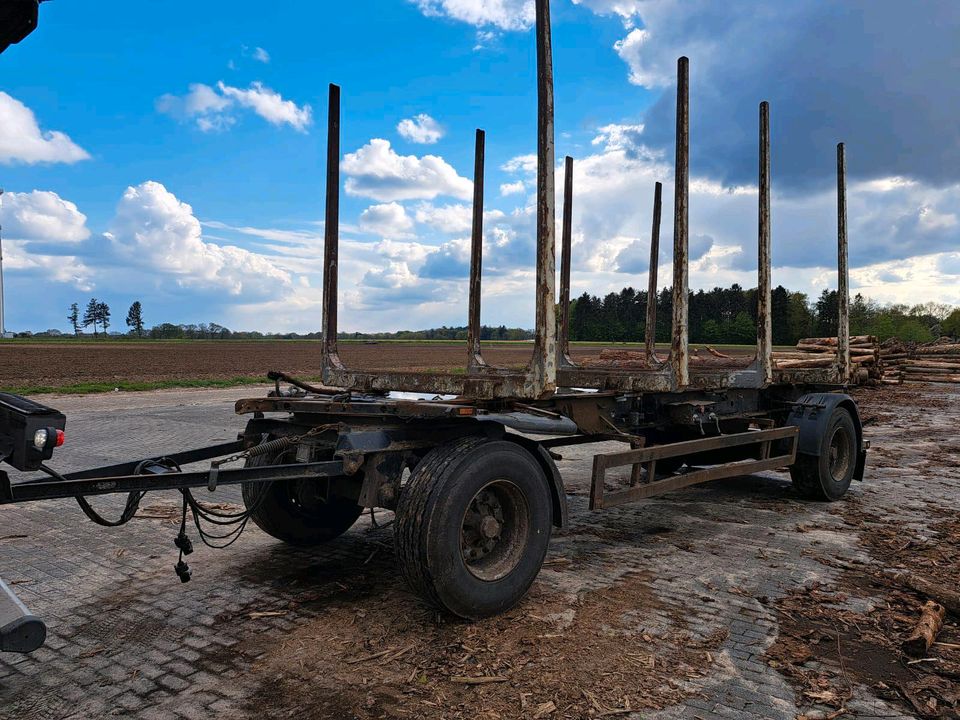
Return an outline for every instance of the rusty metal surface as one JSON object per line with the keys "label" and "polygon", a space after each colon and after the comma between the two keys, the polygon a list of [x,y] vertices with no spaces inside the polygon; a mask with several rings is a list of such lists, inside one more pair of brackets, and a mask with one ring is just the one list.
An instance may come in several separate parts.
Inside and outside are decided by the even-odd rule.
{"label": "rusty metal surface", "polygon": [[652,362],[656,360],[655,349],[659,257],[659,249],[662,203],[662,183],[657,181],[655,187],[650,249],[650,256],[648,272],[648,286],[645,335],[645,350],[648,361]]}
{"label": "rusty metal surface", "polygon": [[845,381],[849,381],[852,373],[849,342],[849,284],[848,261],[847,214],[845,171],[845,144],[840,142],[837,146],[838,220],[838,304],[839,308],[838,329],[838,360],[841,378]]}
{"label": "rusty metal surface", "polygon": [[689,282],[688,251],[689,209],[688,205],[689,195],[689,62],[687,56],[678,59],[676,126],[675,189],[674,196],[674,223],[672,336],[670,361],[675,389],[681,389],[689,384],[688,322]]}
{"label": "rusty metal surface", "polygon": [[770,165],[770,126],[769,103],[765,101],[760,103],[759,116],[759,177],[758,244],[758,270],[757,357],[764,385],[770,383],[773,377],[772,344],[771,233],[771,188]]}
{"label": "rusty metal surface", "polygon": [[484,130],[476,129],[473,208],[471,242],[471,258],[469,284],[468,329],[468,353],[467,366],[469,372],[487,365],[482,356],[480,340],[481,324],[481,290],[483,242],[484,178],[485,142]]}
{"label": "rusty metal surface", "polygon": [[461,404],[427,401],[389,400],[374,402],[360,402],[349,400],[333,400],[326,398],[302,398],[267,397],[242,399],[235,403],[236,414],[249,414],[257,412],[281,412],[312,415],[325,414],[362,417],[381,416],[404,418],[455,417],[462,416],[465,406]]}
{"label": "rusty metal surface", "polygon": [[339,231],[340,93],[340,87],[331,83],[329,87],[328,110],[326,183],[322,316],[323,320],[323,332],[321,358],[324,382],[327,382],[326,372],[328,368],[335,369],[342,369],[343,365],[339,357],[337,347],[337,327]]}
{"label": "rusty metal surface", "polygon": [[[701,483],[790,466],[796,458],[798,428],[788,426],[779,428],[726,435],[608,454],[599,454],[594,457],[590,503],[591,510],[627,503]],[[604,485],[606,470],[613,467],[632,466],[635,472],[640,465],[648,465],[647,478],[655,477],[655,463],[666,458],[682,458],[710,451],[748,445],[761,445],[761,459],[731,462],[703,469],[694,470],[658,481],[654,480],[639,484],[633,483],[628,489],[606,493]],[[771,443],[789,439],[791,447],[787,452],[771,457]]]}
{"label": "rusty metal surface", "polygon": [[562,224],[560,281],[558,355],[558,364],[560,368],[574,366],[569,350],[570,296],[570,287],[572,236],[573,173],[573,158],[566,155],[564,173],[564,194]]}
{"label": "rusty metal surface", "polygon": [[556,292],[555,247],[555,184],[554,87],[550,9],[549,0],[536,0],[537,88],[538,92],[537,185],[537,205],[536,330],[533,357],[530,367],[533,385],[538,391],[536,395],[549,394],[556,388],[557,368],[555,304]]}

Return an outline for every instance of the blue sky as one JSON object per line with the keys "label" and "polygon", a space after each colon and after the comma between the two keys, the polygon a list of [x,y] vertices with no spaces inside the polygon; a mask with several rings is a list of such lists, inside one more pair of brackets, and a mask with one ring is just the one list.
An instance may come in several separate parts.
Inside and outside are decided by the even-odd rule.
{"label": "blue sky", "polygon": [[[96,296],[112,304],[117,330],[131,301],[142,300],[148,323],[216,321],[236,329],[318,330],[327,82],[343,87],[342,330],[414,328],[464,323],[465,276],[474,128],[487,130],[486,323],[532,325],[532,177],[528,158],[535,139],[535,68],[529,4],[523,0],[385,0],[349,3],[80,3],[61,0],[42,4],[39,30],[0,56],[0,175],[8,329],[65,328],[68,305]],[[889,2],[825,4],[804,0],[771,4],[621,0],[553,0],[558,153],[576,156],[574,293],[644,285],[652,182],[662,179],[670,191],[674,64],[679,53],[691,56],[693,121],[692,285],[754,282],[756,103],[767,97],[774,104],[775,281],[814,294],[833,284],[833,143],[847,141],[851,176],[851,234],[854,287],[882,301],[960,303],[957,214],[960,210],[955,39],[960,13],[951,2],[931,2],[907,19]],[[660,277],[669,278],[668,253]]]}

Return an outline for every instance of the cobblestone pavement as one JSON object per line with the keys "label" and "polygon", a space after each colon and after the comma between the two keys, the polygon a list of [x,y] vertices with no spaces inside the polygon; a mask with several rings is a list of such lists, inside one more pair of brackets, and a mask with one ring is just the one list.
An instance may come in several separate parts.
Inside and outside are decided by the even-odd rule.
{"label": "cobblestone pavement", "polygon": [[[47,621],[50,631],[46,647],[29,656],[4,655],[0,660],[0,720],[56,720],[118,716],[145,719],[274,716],[262,705],[267,678],[259,661],[280,649],[295,663],[304,628],[323,623],[331,606],[352,603],[361,614],[387,596],[429,625],[431,616],[404,587],[392,559],[390,529],[374,529],[366,518],[342,538],[318,550],[291,549],[252,528],[228,551],[200,548],[190,557],[194,581],[182,586],[174,575],[176,522],[158,511],[177,503],[176,493],[157,493],[143,502],[158,518],[138,519],[124,528],[104,529],[88,523],[74,502],[54,501],[0,508],[0,573],[33,611]],[[796,500],[786,475],[773,473],[699,487],[596,515],[586,511],[587,449],[569,448],[560,464],[570,494],[571,526],[555,535],[546,566],[521,612],[533,615],[540,597],[551,593],[575,599],[598,588],[614,595],[619,581],[630,573],[644,573],[661,609],[631,608],[626,616],[653,636],[667,621],[666,602],[683,608],[690,637],[707,637],[719,629],[730,631],[701,675],[684,681],[685,702],[642,717],[669,718],[790,718],[817,709],[799,705],[793,687],[764,661],[764,651],[777,637],[777,617],[758,597],[777,598],[800,586],[834,581],[837,570],[817,560],[824,557],[853,561],[869,559],[857,536],[830,507]],[[49,400],[68,414],[68,444],[58,452],[56,467],[67,470],[231,439],[243,423],[232,413],[232,401],[242,392],[217,390]],[[924,393],[948,394],[943,389],[922,389],[912,419],[901,414],[869,425],[875,459],[866,482],[855,485],[845,503],[921,525],[926,501],[956,503],[960,496],[956,448],[949,465],[935,466],[925,460],[932,443],[914,424],[923,420]],[[847,706],[853,716],[890,718],[910,716],[859,686]],[[956,422],[957,395],[948,409],[935,414],[943,423]],[[119,499],[98,499],[97,507],[119,512]],[[217,493],[219,501],[237,501],[236,489]],[[353,717],[349,712],[332,710],[324,718]]]}

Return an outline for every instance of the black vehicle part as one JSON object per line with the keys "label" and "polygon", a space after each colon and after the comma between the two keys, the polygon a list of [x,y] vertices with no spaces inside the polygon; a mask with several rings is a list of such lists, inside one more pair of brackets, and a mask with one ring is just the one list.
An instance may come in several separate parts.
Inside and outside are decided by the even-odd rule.
{"label": "black vehicle part", "polygon": [[395,529],[395,541],[402,572],[409,585],[427,601],[458,616],[471,620],[502,613],[520,601],[541,569],[550,538],[552,512],[548,481],[536,457],[515,442],[464,438],[431,450],[416,467],[401,494]]}
{"label": "black vehicle part", "polygon": [[0,652],[7,652],[28,653],[39,649],[45,641],[47,631],[44,622],[33,615],[6,584],[0,578]]}
{"label": "black vehicle part", "polygon": [[520,432],[537,435],[572,435],[577,433],[578,429],[574,421],[564,416],[558,416],[554,417],[534,414],[529,412],[505,412],[503,413],[490,413],[477,415],[475,419],[479,422],[495,422]]}
{"label": "black vehicle part", "polygon": [[865,469],[866,456],[869,444],[864,441],[862,424],[857,406],[853,399],[848,395],[840,393],[811,393],[802,396],[796,400],[785,423],[799,427],[799,434],[797,450],[799,455],[820,456],[825,449],[822,439],[833,416],[833,410],[842,407],[847,411],[851,419],[856,436],[854,470],[851,478],[862,481]]}
{"label": "black vehicle part", "polygon": [[858,445],[856,427],[852,416],[845,406],[838,405],[831,411],[819,440],[820,451],[817,455],[809,454],[798,454],[796,461],[790,469],[791,477],[795,488],[802,497],[813,500],[832,501],[840,499],[848,490],[856,469]]}
{"label": "black vehicle part", "polygon": [[[6,461],[18,470],[29,471],[40,469],[41,464],[52,457],[53,451],[58,442],[58,430],[62,441],[62,432],[65,427],[65,417],[62,413],[23,397],[8,393],[0,393],[0,461]],[[44,443],[39,447],[34,444],[38,431],[43,431]]]}
{"label": "black vehicle part", "polygon": [[[292,545],[311,546],[330,541],[346,532],[358,519],[363,510],[353,499],[329,495],[325,491],[328,484],[317,479],[306,478],[301,480],[289,480],[266,483],[243,483],[242,488],[243,501],[253,522],[269,535]],[[292,454],[292,450],[288,449],[275,456],[263,454],[253,456],[248,459],[245,467],[264,466],[284,462],[284,455]]]}
{"label": "black vehicle part", "polygon": [[551,495],[552,515],[552,524],[558,528],[565,528],[568,523],[568,506],[564,483],[561,474],[548,450],[539,443],[524,436],[508,433],[503,436],[504,439],[518,444],[532,454],[539,463],[548,481]]}
{"label": "black vehicle part", "polygon": [[38,20],[38,9],[40,0],[7,0],[0,4],[0,54],[12,44],[17,44],[37,28]]}

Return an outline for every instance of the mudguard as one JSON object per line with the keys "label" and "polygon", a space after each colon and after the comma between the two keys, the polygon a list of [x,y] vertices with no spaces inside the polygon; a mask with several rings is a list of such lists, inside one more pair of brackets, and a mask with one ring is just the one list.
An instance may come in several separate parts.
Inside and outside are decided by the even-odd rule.
{"label": "mudguard", "polygon": [[797,452],[802,454],[816,456],[821,455],[821,441],[833,412],[836,408],[842,407],[850,412],[857,435],[857,462],[853,478],[857,480],[863,480],[867,450],[870,444],[864,441],[862,424],[856,403],[849,395],[838,393],[809,393],[797,399],[785,423],[799,428]]}
{"label": "mudguard", "polygon": [[541,445],[535,441],[517,434],[507,433],[502,439],[512,441],[522,446],[531,453],[541,466],[548,480],[550,487],[552,499],[553,519],[553,525],[558,528],[566,527],[568,523],[568,504],[564,484],[559,471],[549,452]]}

